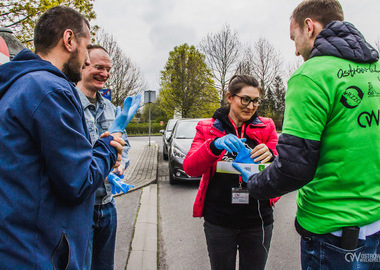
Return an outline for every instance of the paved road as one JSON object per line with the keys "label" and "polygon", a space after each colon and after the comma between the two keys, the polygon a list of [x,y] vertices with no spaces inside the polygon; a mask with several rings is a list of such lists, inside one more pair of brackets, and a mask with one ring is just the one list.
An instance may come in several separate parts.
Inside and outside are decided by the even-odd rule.
{"label": "paved road", "polygon": [[159,265],[161,270],[173,270],[182,269],[180,270],[210,269],[210,267],[203,229],[203,220],[199,218],[192,218],[192,207],[196,192],[198,187],[197,183],[188,183],[173,186],[169,184],[168,167],[168,162],[161,159],[158,172],[159,176],[158,187],[159,185],[159,192],[158,196],[159,200]]}

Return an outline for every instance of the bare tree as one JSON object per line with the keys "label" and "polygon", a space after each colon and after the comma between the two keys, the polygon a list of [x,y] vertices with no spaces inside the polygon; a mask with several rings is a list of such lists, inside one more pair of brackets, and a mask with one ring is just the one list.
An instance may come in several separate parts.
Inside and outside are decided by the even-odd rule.
{"label": "bare tree", "polygon": [[286,68],[286,72],[284,73],[284,77],[286,80],[287,81],[296,70],[302,65],[304,61],[303,61],[302,57],[297,57],[292,61],[287,64]]}
{"label": "bare tree", "polygon": [[137,93],[147,86],[139,69],[132,61],[129,57],[127,57],[116,41],[112,35],[102,30],[96,35],[96,42],[102,46],[108,51],[111,58],[112,64],[112,68],[110,78],[106,83],[106,87],[112,89],[112,101],[115,106],[122,105],[124,100],[128,95],[132,95]]}
{"label": "bare tree", "polygon": [[265,102],[260,107],[260,114],[271,117],[276,108],[276,102],[274,99],[274,94],[273,90],[276,80],[282,76],[281,71],[281,61],[279,53],[275,49],[265,38],[261,38],[254,44],[253,48],[247,45],[244,51],[242,59],[237,66],[236,73],[239,74],[248,74],[254,76],[258,80],[261,85],[262,91],[261,95]]}
{"label": "bare tree", "polygon": [[254,61],[253,56],[254,54],[252,48],[248,45],[246,45],[243,54],[241,58],[241,61],[238,63],[235,74],[242,74],[253,75],[254,73]]}
{"label": "bare tree", "polygon": [[222,29],[217,33],[210,33],[200,42],[200,50],[206,55],[206,62],[211,70],[215,83],[215,88],[219,91],[220,102],[221,106],[225,104],[225,95],[227,90],[228,82],[236,70],[236,65],[239,61],[240,43],[237,32],[230,29],[229,25],[224,25]]}
{"label": "bare tree", "polygon": [[261,37],[254,45],[252,52],[253,52],[252,59],[252,67],[253,75],[260,81],[262,89],[262,93],[265,98],[266,95],[266,88],[271,86],[274,82],[276,77],[281,74],[281,62],[279,53],[275,49],[273,45],[267,40]]}
{"label": "bare tree", "polygon": [[236,73],[241,74],[248,74],[252,75],[260,82],[262,89],[262,95],[265,99],[266,95],[266,91],[274,82],[277,76],[281,75],[281,61],[279,53],[275,49],[273,45],[268,42],[265,38],[261,38],[254,44],[253,48],[249,46],[245,48],[242,59],[237,66]]}

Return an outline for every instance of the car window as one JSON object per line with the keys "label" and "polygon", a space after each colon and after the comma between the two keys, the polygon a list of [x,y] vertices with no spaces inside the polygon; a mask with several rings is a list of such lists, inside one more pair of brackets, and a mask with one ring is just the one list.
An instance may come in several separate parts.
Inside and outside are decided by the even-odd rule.
{"label": "car window", "polygon": [[9,58],[11,59],[20,51],[26,47],[13,35],[11,30],[7,28],[1,27],[0,28],[0,38],[1,36],[4,40],[7,46],[9,53]]}
{"label": "car window", "polygon": [[172,119],[170,120],[169,120],[167,124],[166,131],[172,131],[174,126],[175,126],[175,125],[177,121],[178,120],[174,120]]}
{"label": "car window", "polygon": [[175,132],[175,138],[180,139],[192,139],[195,137],[196,131],[196,126],[198,122],[199,121],[185,121],[181,122],[181,121],[177,123],[176,131]]}

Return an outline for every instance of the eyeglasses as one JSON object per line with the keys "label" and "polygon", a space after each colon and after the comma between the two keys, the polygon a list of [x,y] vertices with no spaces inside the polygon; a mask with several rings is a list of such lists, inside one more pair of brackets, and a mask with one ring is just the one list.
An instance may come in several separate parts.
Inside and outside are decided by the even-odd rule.
{"label": "eyeglasses", "polygon": [[258,97],[254,99],[249,98],[251,97],[245,96],[240,96],[235,94],[234,96],[236,96],[240,98],[241,102],[241,104],[244,106],[248,106],[252,101],[253,106],[256,107],[260,106],[262,104],[263,100],[259,97]]}
{"label": "eyeglasses", "polygon": [[111,68],[112,67],[106,67],[102,65],[93,65],[93,67],[99,71],[101,71],[105,70],[106,72],[110,72]]}

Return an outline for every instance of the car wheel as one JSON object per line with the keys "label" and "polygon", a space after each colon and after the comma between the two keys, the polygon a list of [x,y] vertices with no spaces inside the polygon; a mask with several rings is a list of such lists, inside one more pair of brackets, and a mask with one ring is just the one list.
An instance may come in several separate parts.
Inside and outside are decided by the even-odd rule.
{"label": "car wheel", "polygon": [[169,178],[170,185],[176,185],[178,182],[178,180],[174,179],[172,175],[170,175]]}
{"label": "car wheel", "polygon": [[168,151],[167,146],[164,146],[163,149],[163,158],[164,160],[168,160]]}
{"label": "car wheel", "polygon": [[174,185],[178,183],[178,179],[177,181],[173,176],[172,170],[170,169],[170,165],[169,168],[169,181],[170,185]]}

